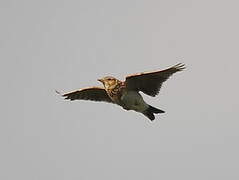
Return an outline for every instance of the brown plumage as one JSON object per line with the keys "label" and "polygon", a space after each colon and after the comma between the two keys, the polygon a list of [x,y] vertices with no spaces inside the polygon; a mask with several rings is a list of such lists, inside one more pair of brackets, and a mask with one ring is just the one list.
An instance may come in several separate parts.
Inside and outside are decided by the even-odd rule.
{"label": "brown plumage", "polygon": [[71,92],[61,95],[66,98],[64,99],[74,100],[78,99],[79,100],[84,100],[101,101],[113,103],[109,96],[108,95],[104,88],[96,87],[88,87],[90,88],[85,88],[81,89]]}
{"label": "brown plumage", "polygon": [[185,65],[180,63],[176,65],[164,70],[152,72],[145,73],[141,73],[127,76],[125,81],[123,82],[113,77],[108,76],[98,80],[104,84],[104,88],[98,87],[92,87],[80,89],[72,92],[61,95],[66,99],[75,100],[85,100],[100,101],[112,103],[119,105],[127,110],[133,110],[142,113],[150,119],[151,121],[155,119],[154,114],[160,113],[164,113],[164,111],[151,106],[146,103],[143,99],[139,92],[140,91],[150,96],[155,96],[158,94],[163,83],[173,74],[184,69],[185,69]]}
{"label": "brown plumage", "polygon": [[164,70],[151,72],[146,73],[142,73],[130,75],[126,77],[126,85],[127,89],[137,91],[141,91],[146,94],[153,97],[157,95],[158,94],[163,83],[164,82],[173,74],[184,69],[185,69],[185,65],[180,63],[172,67]]}

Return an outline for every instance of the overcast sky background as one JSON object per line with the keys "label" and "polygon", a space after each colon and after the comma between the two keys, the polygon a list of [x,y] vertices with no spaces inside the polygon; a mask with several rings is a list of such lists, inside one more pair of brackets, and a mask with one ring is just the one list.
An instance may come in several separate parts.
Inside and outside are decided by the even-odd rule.
{"label": "overcast sky background", "polygon": [[[219,180],[239,180],[239,145],[238,141],[239,133],[238,97],[239,87],[238,83],[239,49],[239,20],[238,1],[228,0],[136,0],[37,0],[0,0],[0,71],[1,87],[0,153],[0,180],[92,180],[96,179],[113,180],[156,180],[160,179],[169,180],[181,179],[190,180],[214,179]],[[112,75],[123,80],[126,75],[134,73],[167,68],[180,62],[185,63],[188,69],[176,74],[165,83],[159,95],[155,98],[144,96],[148,103],[165,110],[166,114],[156,115],[156,120],[152,123],[142,115],[132,111],[128,112],[117,106],[111,104],[82,101],[68,102],[55,94],[54,89],[65,92],[84,87],[100,85],[96,79],[106,75]]]}

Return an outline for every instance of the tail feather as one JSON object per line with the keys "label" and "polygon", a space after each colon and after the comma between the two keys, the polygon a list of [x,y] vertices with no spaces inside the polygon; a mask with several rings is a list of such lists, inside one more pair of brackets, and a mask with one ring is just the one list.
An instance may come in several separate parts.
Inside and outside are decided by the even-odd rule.
{"label": "tail feather", "polygon": [[154,114],[146,110],[146,111],[142,113],[147,117],[148,117],[152,122],[155,118]]}
{"label": "tail feather", "polygon": [[149,108],[147,110],[151,112],[156,114],[160,113],[164,113],[166,112],[162,110],[149,105]]}
{"label": "tail feather", "polygon": [[155,117],[154,114],[163,113],[165,113],[165,111],[161,110],[149,105],[148,109],[147,109],[142,113],[152,121],[156,118]]}

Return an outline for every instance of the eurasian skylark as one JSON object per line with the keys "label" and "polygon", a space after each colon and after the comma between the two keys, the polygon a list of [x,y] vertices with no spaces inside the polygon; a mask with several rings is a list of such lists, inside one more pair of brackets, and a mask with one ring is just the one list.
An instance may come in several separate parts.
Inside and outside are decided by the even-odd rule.
{"label": "eurasian skylark", "polygon": [[92,87],[80,89],[72,92],[61,95],[66,99],[75,100],[83,100],[102,101],[116,104],[122,107],[126,110],[133,110],[142,113],[152,121],[155,119],[154,114],[162,113],[166,112],[150,105],[145,102],[139,92],[140,91],[150,96],[155,96],[158,94],[163,83],[173,74],[184,69],[185,69],[185,65],[180,63],[176,65],[164,70],[157,71],[145,73],[140,73],[127,76],[125,81],[121,81],[111,76],[108,76],[97,80],[104,84],[104,88],[100,87]]}

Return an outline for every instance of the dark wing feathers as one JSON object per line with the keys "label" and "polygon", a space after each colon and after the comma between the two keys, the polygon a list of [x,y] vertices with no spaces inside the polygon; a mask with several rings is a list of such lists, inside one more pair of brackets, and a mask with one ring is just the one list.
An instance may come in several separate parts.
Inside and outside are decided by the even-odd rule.
{"label": "dark wing feathers", "polygon": [[68,93],[61,95],[66,98],[64,99],[75,100],[87,100],[98,101],[102,101],[106,102],[113,103],[112,101],[105,90],[105,89],[98,87],[88,87],[90,88],[86,88],[78,90]]}
{"label": "dark wing feathers", "polygon": [[141,73],[133,75],[127,76],[126,79],[125,84],[126,82],[126,88],[129,90],[141,91],[146,94],[152,96],[156,96],[159,92],[163,82],[164,82],[173,74],[184,69],[185,69],[185,65],[180,63],[172,67],[164,70],[146,73]]}

